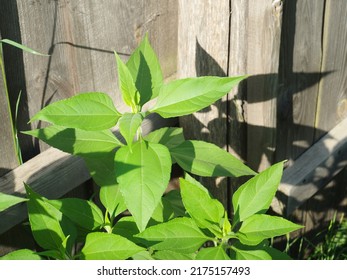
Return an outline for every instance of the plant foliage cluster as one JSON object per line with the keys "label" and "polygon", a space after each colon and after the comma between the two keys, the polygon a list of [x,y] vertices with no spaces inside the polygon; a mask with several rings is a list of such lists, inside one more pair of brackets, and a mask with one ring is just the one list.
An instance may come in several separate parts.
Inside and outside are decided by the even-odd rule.
{"label": "plant foliage cluster", "polygon": [[[156,130],[146,135],[142,135],[141,124],[148,115],[154,113],[166,118],[188,115],[208,106],[225,95],[247,76],[229,77],[204,77],[181,79],[165,83],[158,60],[146,36],[125,64],[115,52],[121,96],[130,112],[119,112],[108,95],[100,92],[84,93],[50,104],[35,115],[30,121],[49,121],[50,126],[25,132],[63,151],[83,158],[93,179],[100,187],[100,207],[92,201],[73,198],[67,198],[52,200],[42,197],[26,184],[27,199],[1,194],[0,199],[0,211],[24,200],[28,207],[29,220],[34,238],[43,251],[37,253],[26,249],[10,253],[3,259],[34,258],[73,259],[282,259],[289,256],[269,246],[268,239],[299,229],[299,226],[283,218],[266,214],[280,182],[283,166],[282,161],[258,174],[229,153],[213,144],[201,141],[184,139],[182,128],[167,127]],[[229,217],[222,204],[211,196],[207,189],[196,180],[193,176],[205,176],[209,177],[226,176],[232,177],[251,176],[232,196],[233,217]],[[170,178],[171,168],[175,162],[186,172],[180,180],[180,189],[165,193]],[[117,124],[122,137],[118,138],[110,131]],[[153,105],[148,109],[143,109],[145,104],[153,99]],[[125,210],[130,212],[130,216],[123,216]]]}

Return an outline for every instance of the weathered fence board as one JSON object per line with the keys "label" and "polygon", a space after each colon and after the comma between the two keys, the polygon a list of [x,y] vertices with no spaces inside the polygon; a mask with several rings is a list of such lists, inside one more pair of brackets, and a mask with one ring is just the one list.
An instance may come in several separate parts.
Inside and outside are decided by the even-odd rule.
{"label": "weathered fence board", "polygon": [[278,190],[279,192],[278,199],[273,201],[272,208],[278,213],[289,217],[297,208],[330,182],[343,168],[347,166],[347,118],[346,118],[325,135],[297,159],[295,160],[293,165],[287,168],[284,172],[281,184]]}
{"label": "weathered fence board", "polygon": [[318,106],[317,108],[316,129],[317,127],[316,140],[323,135],[325,131],[329,131],[331,129],[347,116],[347,29],[347,2],[341,0],[337,1],[326,1],[325,16],[323,43],[323,58],[321,68],[322,73],[332,73],[326,76],[320,83]]}
{"label": "weathered fence board", "polygon": [[321,73],[322,51],[322,31],[324,8],[324,1],[288,1],[285,7],[281,47],[279,74],[279,89],[277,103],[278,110],[277,117],[277,145],[275,161],[288,160],[287,165],[291,165],[295,159],[314,143],[315,123],[318,91],[320,79],[324,77],[326,73]]}
{"label": "weathered fence board", "polygon": [[[277,74],[279,65],[279,58],[281,33],[282,13],[282,1],[249,1],[248,11],[246,20],[247,46],[244,47],[247,54],[247,73],[254,76],[247,81],[247,110],[246,114],[247,126],[247,163],[256,170],[263,170],[269,166],[273,161],[273,155],[276,144],[276,101],[278,85],[278,78]],[[260,21],[263,24],[259,25]]]}
{"label": "weathered fence board", "polygon": [[[224,0],[222,1],[190,1],[180,0],[179,5],[178,46],[178,59],[177,77],[182,78],[197,76],[206,76],[210,75],[223,76],[227,76],[228,66],[229,16],[229,1]],[[190,116],[180,118],[180,124],[185,131],[186,138],[191,139],[198,139],[214,143],[223,148],[227,148],[227,98],[223,98],[212,106]],[[213,179],[206,179],[204,178],[200,180],[210,190],[213,195],[227,205],[228,193],[225,182],[217,182]]]}

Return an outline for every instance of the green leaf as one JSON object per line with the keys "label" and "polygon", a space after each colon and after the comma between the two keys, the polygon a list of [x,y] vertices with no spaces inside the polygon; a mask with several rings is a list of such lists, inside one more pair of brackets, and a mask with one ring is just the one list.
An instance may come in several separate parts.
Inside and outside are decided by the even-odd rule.
{"label": "green leaf", "polygon": [[41,260],[42,258],[35,252],[31,250],[27,249],[21,249],[9,253],[1,257],[0,256],[0,260]]}
{"label": "green leaf", "polygon": [[42,256],[50,258],[50,259],[61,260],[63,259],[60,251],[56,250],[45,250],[47,251],[38,252],[39,255]]}
{"label": "green leaf", "polygon": [[150,220],[150,225],[153,225],[153,221],[155,221],[154,224],[165,222],[177,217],[184,216],[185,214],[185,210],[180,193],[178,190],[173,190],[165,194],[161,199],[161,201],[155,209],[151,218],[152,222],[152,224]]}
{"label": "green leaf", "polygon": [[136,235],[136,237],[142,238],[153,245],[150,247],[155,250],[169,250],[174,251],[180,253],[193,253],[200,248],[201,245],[210,239],[200,230],[192,219],[186,217],[182,217],[171,220],[165,223],[159,224],[148,228],[144,231]]}
{"label": "green leaf", "polygon": [[142,41],[139,46],[133,53],[126,64],[130,72],[135,83],[137,89],[140,94],[140,101],[139,103],[141,107],[147,102],[158,96],[161,87],[163,82],[163,77],[159,62],[157,57],[149,42],[147,34]]}
{"label": "green leaf", "polygon": [[118,184],[116,184],[112,186],[105,186],[101,187],[100,192],[100,199],[102,203],[106,209],[110,214],[112,219],[113,219],[118,215],[126,210],[126,206]]}
{"label": "green leaf", "polygon": [[235,259],[238,260],[272,260],[272,259],[271,255],[264,250],[260,249],[249,250],[245,250],[234,248],[233,248],[235,251]]}
{"label": "green leaf", "polygon": [[206,188],[203,188],[198,185],[193,184],[189,182],[184,179],[180,178],[180,186],[182,198],[183,203],[186,209],[189,214],[200,228],[204,228],[208,229],[213,233],[218,236],[222,237],[222,231],[220,227],[220,223],[224,215],[225,211],[223,205],[217,200],[212,198],[208,192]]}
{"label": "green leaf", "polygon": [[29,199],[18,197],[16,196],[3,193],[0,192],[0,212],[6,209],[19,203],[27,201]]}
{"label": "green leaf", "polygon": [[109,130],[99,131],[87,131],[79,129],[69,128],[53,125],[52,125],[45,128],[22,132],[22,133],[34,136],[45,142],[51,146],[59,149],[65,152],[75,155],[94,157],[103,156],[104,153],[110,152],[117,147],[122,145],[116,137]]}
{"label": "green leaf", "polygon": [[234,86],[247,77],[248,76],[230,77],[217,77],[210,76],[206,77],[190,78],[173,81],[166,85],[162,86],[158,98],[156,105],[149,111],[158,113],[165,118],[176,117],[190,114],[198,111],[210,105],[228,93]]}
{"label": "green leaf", "polygon": [[133,217],[131,216],[126,216],[119,219],[113,228],[112,233],[119,235],[137,244],[139,244],[139,239],[135,237],[134,236],[139,233],[139,231]]}
{"label": "green leaf", "polygon": [[137,106],[139,103],[139,96],[137,90],[135,86],[134,81],[128,68],[123,62],[120,58],[116,52],[115,51],[116,63],[117,61],[118,76],[120,88],[122,94],[122,98],[125,104],[132,108],[132,112],[137,112]]}
{"label": "green leaf", "polygon": [[121,115],[116,109],[110,96],[106,94],[97,92],[92,92],[90,93],[84,93],[73,96],[73,97],[55,102],[45,107],[32,118],[30,122],[37,120],[46,121],[58,125],[72,128],[76,128],[90,131],[103,130],[111,128],[116,125],[117,122]]}
{"label": "green leaf", "polygon": [[114,159],[115,157],[115,151],[110,151],[112,152],[107,152],[103,154],[96,158],[94,157],[90,157],[87,155],[82,155],[90,174],[95,182],[95,183],[101,187],[106,186],[113,186],[117,184]]}
{"label": "green leaf", "polygon": [[134,217],[140,231],[144,230],[148,222],[159,202],[169,182],[171,169],[171,160],[169,152],[165,146],[158,144],[148,143],[144,141],[139,141],[133,145],[131,152],[129,147],[121,147],[115,155],[117,179],[122,194],[128,209]]}
{"label": "green leaf", "polygon": [[272,216],[263,214],[254,214],[243,221],[242,225],[236,235],[242,244],[249,245],[256,245],[266,239],[282,235],[296,230],[302,228],[302,226],[293,223],[281,217]]}
{"label": "green leaf", "polygon": [[102,211],[91,201],[75,198],[64,198],[57,200],[48,200],[47,202],[53,206],[61,212],[72,221],[81,227],[89,230],[93,230],[101,227],[104,223],[104,219]]}
{"label": "green leaf", "polygon": [[224,249],[220,246],[217,247],[203,248],[197,253],[196,260],[230,260],[229,256],[226,253]]}
{"label": "green leaf", "polygon": [[236,177],[248,175],[255,175],[256,173],[231,154],[224,150],[213,144],[202,141],[188,140],[170,150],[171,155],[184,170],[196,175],[212,177],[217,176],[229,176]]}
{"label": "green leaf", "polygon": [[138,129],[141,125],[143,118],[141,114],[139,113],[135,114],[133,113],[125,113],[119,120],[119,128],[120,132],[126,141],[129,147],[131,147],[134,138]]}
{"label": "green leaf", "polygon": [[31,189],[28,185],[25,185],[27,195],[29,199],[27,203],[28,207],[28,211],[30,224],[33,235],[35,240],[42,248],[47,249],[51,249],[60,251],[62,247],[63,242],[66,237],[59,222],[62,220],[62,213],[59,211]]}
{"label": "green leaf", "polygon": [[161,251],[157,251],[153,254],[153,258],[157,260],[194,260],[195,258],[195,254],[185,254],[176,252],[169,250],[163,250]]}
{"label": "green leaf", "polygon": [[264,250],[271,256],[272,260],[291,260],[291,257],[285,253],[276,249],[272,247],[266,246],[264,246],[263,249]]}
{"label": "green leaf", "polygon": [[127,259],[133,255],[146,249],[138,246],[132,242],[121,236],[115,234],[111,234],[99,232],[87,234],[86,242],[84,246],[81,251],[81,259],[88,260],[123,260]]}
{"label": "green leaf", "polygon": [[169,149],[173,148],[181,144],[185,141],[182,128],[170,127],[163,127],[165,128],[158,129],[154,131],[153,131],[144,137],[145,140],[152,143],[158,143],[164,145]]}
{"label": "green leaf", "polygon": [[135,254],[130,258],[133,260],[154,260],[154,258],[152,257],[150,252],[146,251],[142,251],[140,252]]}
{"label": "green leaf", "polygon": [[163,196],[162,200],[164,205],[169,205],[170,207],[173,211],[175,217],[185,216],[186,212],[185,208],[183,204],[181,194],[179,190],[171,190]]}
{"label": "green leaf", "polygon": [[1,41],[0,39],[0,43],[5,43],[9,45],[13,46],[26,52],[36,55],[44,56],[48,56],[50,55],[40,53],[26,46],[13,41],[9,39],[2,39]]}
{"label": "green leaf", "polygon": [[240,260],[290,260],[291,258],[286,254],[280,251],[269,246],[267,241],[265,241],[256,246],[250,246],[244,245],[237,241],[232,247],[233,252],[232,250],[231,256],[233,259]]}
{"label": "green leaf", "polygon": [[269,207],[275,194],[280,182],[282,176],[283,168],[283,161],[270,167],[256,176],[252,178],[242,185],[234,194],[232,199],[232,203],[234,211],[236,217],[235,221],[243,221],[252,215],[258,213],[264,213]]}

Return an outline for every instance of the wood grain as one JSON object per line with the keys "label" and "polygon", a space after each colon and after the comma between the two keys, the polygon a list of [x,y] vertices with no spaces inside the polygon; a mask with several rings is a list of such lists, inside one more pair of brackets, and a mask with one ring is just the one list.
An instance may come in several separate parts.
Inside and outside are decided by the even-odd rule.
{"label": "wood grain", "polygon": [[347,166],[347,117],[324,136],[297,159],[292,166],[287,168],[284,172],[279,189],[279,194],[272,204],[272,208],[277,212],[289,216],[297,208],[330,182],[341,170]]}
{"label": "wood grain", "polygon": [[[177,76],[180,78],[212,75],[219,76],[226,76],[228,69],[228,57],[229,11],[229,1],[225,0],[219,1],[200,1],[196,0],[192,1],[188,1],[180,0],[179,5],[178,42]],[[198,139],[214,143],[220,147],[227,148],[227,97],[211,106],[192,115],[180,118],[180,125],[184,128],[186,139]],[[221,182],[217,182],[213,179],[201,179],[202,183],[207,187],[212,194],[226,205],[227,204],[228,196],[226,185],[226,181]]]}
{"label": "wood grain", "polygon": [[316,127],[317,131],[315,137],[317,139],[323,135],[324,131],[328,131],[336,125],[347,116],[347,36],[346,20],[347,16],[347,6],[345,1],[338,0],[340,1],[326,1],[323,43],[323,57],[321,69],[322,72],[331,72],[332,74],[325,77],[320,84],[317,111]]}
{"label": "wood grain", "polygon": [[285,10],[284,15],[279,71],[279,89],[277,101],[277,145],[275,161],[288,160],[287,165],[290,166],[295,159],[314,143],[316,110],[319,86],[320,81],[329,77],[328,73],[321,73],[322,51],[322,29],[324,18],[324,0],[318,1],[287,1],[285,4]]}
{"label": "wood grain", "polygon": [[276,145],[276,99],[278,87],[278,78],[277,74],[279,65],[279,60],[283,5],[282,1],[272,1],[249,1],[247,9],[247,43],[247,73],[254,76],[247,81],[247,110],[246,114],[247,126],[247,161],[253,169],[261,171],[268,167],[273,161],[275,147]]}

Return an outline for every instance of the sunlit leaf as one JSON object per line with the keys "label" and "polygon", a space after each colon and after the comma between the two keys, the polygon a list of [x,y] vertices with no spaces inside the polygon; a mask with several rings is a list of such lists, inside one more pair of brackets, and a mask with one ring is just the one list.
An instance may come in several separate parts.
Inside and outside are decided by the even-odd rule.
{"label": "sunlit leaf", "polygon": [[133,216],[140,230],[144,230],[154,210],[157,206],[169,182],[171,169],[171,159],[168,149],[163,145],[139,141],[132,145],[132,150],[126,146],[119,149],[115,156],[117,180],[122,194],[127,207]]}
{"label": "sunlit leaf", "polygon": [[185,79],[175,80],[161,87],[157,102],[154,107],[149,111],[158,113],[165,118],[176,117],[190,114],[198,111],[210,105],[228,93],[234,86],[247,77],[248,76],[230,77],[218,77],[211,76],[207,77],[187,78]]}
{"label": "sunlit leaf", "polygon": [[82,93],[66,99],[55,102],[45,107],[40,111],[30,120],[31,122],[37,120],[46,121],[58,125],[67,127],[93,131],[98,130],[103,130],[111,128],[116,125],[117,122],[121,115],[116,109],[110,96],[106,94],[97,92],[92,92],[90,93]]}

